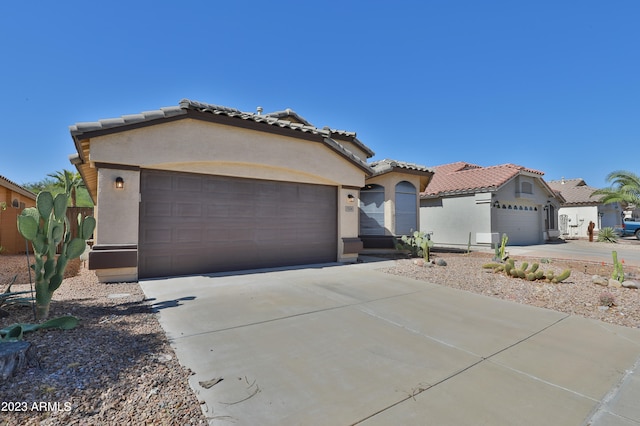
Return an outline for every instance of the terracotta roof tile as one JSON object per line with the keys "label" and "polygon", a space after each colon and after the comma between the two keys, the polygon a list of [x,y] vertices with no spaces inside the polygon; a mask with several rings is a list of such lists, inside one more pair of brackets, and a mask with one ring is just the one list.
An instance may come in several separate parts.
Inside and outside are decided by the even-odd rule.
{"label": "terracotta roof tile", "polygon": [[1,175],[0,176],[0,186],[6,187],[27,197],[34,200],[36,199],[36,194],[32,192],[20,185]]}
{"label": "terracotta roof tile", "polygon": [[431,181],[422,195],[426,197],[463,193],[467,193],[496,190],[521,172],[526,172],[536,174],[542,176],[543,172],[513,164],[505,164],[494,166],[485,167],[463,162],[457,162],[439,166],[432,167],[434,174]]}
{"label": "terracotta roof tile", "polygon": [[580,178],[574,179],[566,179],[550,181],[547,184],[555,191],[559,191],[565,199],[566,201],[565,205],[594,205],[599,204],[599,196],[593,197],[590,195],[598,189],[596,188],[588,186],[584,180]]}

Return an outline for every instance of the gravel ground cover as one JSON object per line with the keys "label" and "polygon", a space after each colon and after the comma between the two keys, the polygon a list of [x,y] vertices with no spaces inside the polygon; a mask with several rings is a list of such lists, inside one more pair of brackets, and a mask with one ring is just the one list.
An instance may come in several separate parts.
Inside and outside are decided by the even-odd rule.
{"label": "gravel ground cover", "polygon": [[[46,330],[25,334],[25,340],[32,343],[39,365],[33,365],[0,384],[0,425],[204,425],[208,423],[195,396],[188,383],[189,372],[180,365],[152,309],[152,301],[144,301],[144,295],[137,283],[101,284],[94,274],[80,265],[78,275],[66,279],[54,296],[50,317],[73,315],[80,319],[80,326],[72,330]],[[9,280],[15,274],[19,274],[17,283],[29,283],[25,256],[0,256],[0,291],[4,291]],[[28,307],[12,307],[4,309],[6,317],[0,318],[0,328],[16,323],[34,322],[32,310]],[[30,288],[26,285],[13,285],[14,291]]]}
{"label": "gravel ground cover", "polygon": [[[79,328],[65,331],[49,330],[25,334],[25,340],[32,343],[39,365],[33,365],[0,384],[0,403],[13,410],[0,412],[0,425],[110,425],[123,424],[202,425],[208,424],[201,410],[200,403],[188,384],[190,372],[180,365],[153,311],[153,301],[146,301],[138,283],[103,284],[97,281],[95,274],[79,264],[76,269],[77,275],[68,277],[54,296],[50,317],[73,314],[81,320]],[[557,284],[511,278],[481,268],[493,258],[490,253],[473,252],[469,254],[437,252],[433,258],[445,260],[446,266],[423,266],[411,259],[396,260],[393,266],[381,271],[485,295],[564,312],[629,327],[638,327],[640,323],[640,292],[633,289],[603,287],[592,283],[592,275],[610,276],[612,269],[611,264],[549,259],[550,263],[540,263],[545,270],[552,269],[557,273],[568,267],[573,271],[567,281]],[[11,277],[18,273],[17,283],[29,283],[25,256],[0,256],[0,291],[4,291]],[[8,307],[0,319],[0,328],[18,322],[33,322],[33,313],[29,307]],[[603,307],[599,299],[606,292],[612,295],[616,305]],[[539,258],[516,257],[516,262],[541,262]],[[29,289],[29,284],[18,284],[12,290]],[[625,272],[639,275],[637,268],[626,267]],[[26,407],[27,411],[15,411]]]}
{"label": "gravel ground cover", "polygon": [[[447,266],[428,265],[422,267],[421,262],[414,259],[397,259],[393,267],[379,269],[383,272],[402,276],[498,298],[581,316],[627,327],[640,327],[640,290],[624,288],[604,287],[593,283],[592,278],[595,274],[609,279],[613,270],[612,263],[599,263],[574,260],[560,260],[519,256],[514,257],[517,266],[526,261],[530,264],[538,262],[543,270],[553,270],[556,275],[568,267],[572,271],[570,277],[561,283],[554,284],[542,281],[528,281],[524,279],[508,277],[503,273],[495,273],[491,270],[483,269],[482,265],[492,262],[493,254],[478,252],[468,254],[454,253],[435,253],[432,260],[443,259]],[[640,283],[640,270],[636,267],[624,267],[624,273]],[[614,304],[610,306],[604,306],[601,301],[604,296],[611,296]]]}

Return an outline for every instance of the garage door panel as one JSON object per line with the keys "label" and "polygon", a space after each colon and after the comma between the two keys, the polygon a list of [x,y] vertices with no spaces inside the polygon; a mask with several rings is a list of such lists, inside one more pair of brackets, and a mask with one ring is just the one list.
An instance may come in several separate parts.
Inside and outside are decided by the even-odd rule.
{"label": "garage door panel", "polygon": [[162,202],[150,202],[145,204],[142,212],[140,213],[148,217],[155,216],[159,216],[172,217],[172,205],[167,203]]}
{"label": "garage door panel", "polygon": [[172,239],[172,229],[168,227],[160,228],[145,229],[141,237],[147,244],[167,244],[171,243]]}
{"label": "garage door panel", "polygon": [[193,177],[179,176],[174,179],[173,189],[179,191],[183,193],[188,192],[195,192],[199,193],[202,192],[202,178],[198,176],[197,177]]}
{"label": "garage door panel", "polygon": [[179,202],[174,204],[174,210],[175,208],[174,215],[182,217],[196,217],[200,218],[202,215],[202,204],[189,203]]}
{"label": "garage door panel", "polygon": [[541,242],[542,236],[539,213],[539,210],[526,210],[520,209],[515,205],[516,209],[497,209],[496,214],[498,227],[497,231],[501,234],[506,233],[509,239],[509,245],[526,245],[537,244]]}
{"label": "garage door panel", "polygon": [[202,243],[203,239],[202,238],[202,233],[201,229],[197,229],[180,227],[173,230],[175,234],[174,240],[179,243],[185,242],[196,243]]}
{"label": "garage door panel", "polygon": [[171,176],[163,176],[157,175],[153,181],[148,181],[146,186],[146,190],[149,191],[157,190],[162,192],[171,191],[173,190],[173,181]]}
{"label": "garage door panel", "polygon": [[139,255],[139,276],[147,277],[223,271],[335,261],[337,257],[337,191],[336,187],[227,177],[144,170],[141,175],[141,205]]}

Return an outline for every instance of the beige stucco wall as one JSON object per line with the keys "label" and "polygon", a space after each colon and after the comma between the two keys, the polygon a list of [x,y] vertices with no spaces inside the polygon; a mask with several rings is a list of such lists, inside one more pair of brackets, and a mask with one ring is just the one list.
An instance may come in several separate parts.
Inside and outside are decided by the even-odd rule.
{"label": "beige stucco wall", "polygon": [[395,212],[395,190],[396,186],[399,182],[406,181],[412,184],[416,189],[416,214],[417,226],[416,230],[420,230],[420,218],[419,211],[420,201],[419,197],[420,183],[420,175],[408,174],[397,172],[390,172],[367,179],[366,184],[376,184],[384,187],[385,191],[384,212],[384,226],[386,235],[396,235]]}
{"label": "beige stucco wall", "polygon": [[351,142],[338,140],[338,142],[342,145],[347,149],[364,161],[366,161],[369,157],[359,146],[354,143]]}
{"label": "beige stucco wall", "polygon": [[242,177],[332,185],[362,186],[364,182],[364,172],[321,142],[309,141],[278,135],[190,119],[186,119],[99,137],[91,141],[91,162],[100,162],[137,165],[141,167]]}
{"label": "beige stucco wall", "polygon": [[[342,238],[358,237],[358,218],[357,202],[353,206],[347,201],[349,192],[358,198],[358,190],[349,189],[364,187],[365,171],[320,142],[310,141],[190,119],[176,121],[98,137],[91,140],[91,163],[105,163],[154,169],[201,173],[237,177],[329,185],[338,187],[338,261],[354,261],[355,253],[344,253]],[[140,195],[140,172],[133,170],[101,167],[98,172],[98,197],[95,214],[97,219],[96,244],[138,244],[139,203]],[[119,175],[126,182],[123,190],[116,190],[114,182]],[[132,274],[131,270],[115,271],[117,276]],[[109,271],[101,271],[106,276]]]}
{"label": "beige stucco wall", "polygon": [[[138,244],[140,176],[138,171],[103,168],[98,170],[98,202],[93,209],[97,222],[95,234],[95,244],[101,245],[114,244]],[[115,189],[115,181],[117,177],[122,177],[124,181],[124,189]]]}
{"label": "beige stucco wall", "polygon": [[0,203],[6,203],[6,208],[13,208],[12,204],[14,200],[17,200],[19,206],[19,203],[24,203],[26,207],[31,207],[35,206],[35,200],[25,196],[7,187],[0,185]]}
{"label": "beige stucco wall", "polygon": [[[338,194],[338,230],[339,234],[338,245],[339,261],[344,262],[356,262],[359,253],[344,253],[343,246],[342,238],[357,238],[359,229],[359,211],[357,203],[359,196],[359,190],[348,188],[340,188]],[[350,202],[349,194],[353,196]]]}

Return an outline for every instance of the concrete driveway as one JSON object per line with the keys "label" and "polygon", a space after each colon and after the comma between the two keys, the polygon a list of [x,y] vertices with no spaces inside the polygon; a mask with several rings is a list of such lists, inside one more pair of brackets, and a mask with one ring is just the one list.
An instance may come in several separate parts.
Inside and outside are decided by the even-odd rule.
{"label": "concrete driveway", "polygon": [[640,331],[377,272],[386,262],[343,266],[322,264],[307,268],[250,272],[234,275],[193,276],[144,281],[141,286],[159,312],[159,318],[181,363],[196,373],[189,380],[213,425],[640,425],[640,377],[637,366],[640,355]]}
{"label": "concrete driveway", "polygon": [[618,259],[624,259],[626,265],[640,267],[640,242],[634,237],[625,237],[620,239],[617,244],[605,243],[589,242],[585,240],[568,240],[563,242],[524,246],[507,246],[507,250],[511,255],[516,256],[521,255],[535,257],[548,257],[556,259],[569,259],[585,261],[612,263],[612,251],[616,251],[618,255]]}

